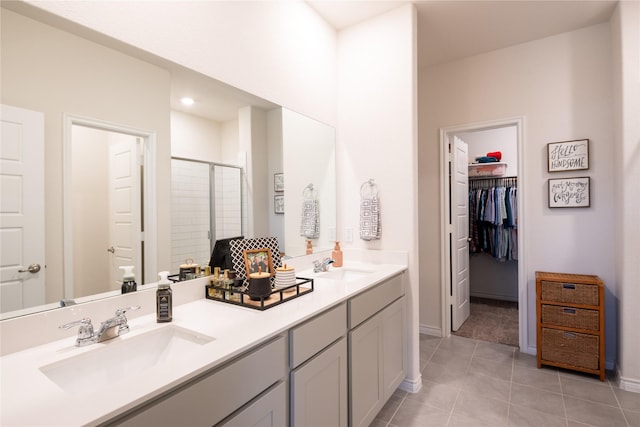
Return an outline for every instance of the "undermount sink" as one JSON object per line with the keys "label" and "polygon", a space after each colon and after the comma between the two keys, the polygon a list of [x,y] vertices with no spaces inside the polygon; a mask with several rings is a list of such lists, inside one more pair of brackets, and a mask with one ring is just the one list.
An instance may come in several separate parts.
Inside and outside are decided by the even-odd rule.
{"label": "undermount sink", "polygon": [[213,338],[191,330],[174,325],[170,325],[135,336],[117,338],[101,344],[93,344],[96,348],[84,353],[39,368],[48,378],[65,391],[71,394],[78,394],[108,386],[126,378],[130,378],[143,372],[157,365],[183,357],[195,349],[214,340]]}
{"label": "undermount sink", "polygon": [[326,272],[322,272],[317,274],[317,278],[323,278],[333,280],[352,281],[360,279],[372,273],[374,271],[359,269],[347,268],[341,267],[343,268],[333,268]]}

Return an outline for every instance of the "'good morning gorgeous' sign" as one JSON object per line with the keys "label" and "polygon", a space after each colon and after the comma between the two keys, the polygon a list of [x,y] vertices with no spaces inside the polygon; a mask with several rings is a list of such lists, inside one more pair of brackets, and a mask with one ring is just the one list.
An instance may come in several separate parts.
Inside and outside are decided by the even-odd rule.
{"label": "'good morning gorgeous' sign", "polygon": [[547,144],[548,152],[548,171],[550,172],[589,169],[589,139],[583,140],[579,140],[551,143]]}
{"label": "'good morning gorgeous' sign", "polygon": [[549,179],[549,207],[590,207],[590,177],[581,177],[578,178]]}

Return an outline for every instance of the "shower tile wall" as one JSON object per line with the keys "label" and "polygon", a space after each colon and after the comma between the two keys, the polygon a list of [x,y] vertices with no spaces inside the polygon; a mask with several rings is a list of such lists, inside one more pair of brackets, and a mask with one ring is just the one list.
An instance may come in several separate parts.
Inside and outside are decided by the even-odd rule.
{"label": "shower tile wall", "polygon": [[218,166],[214,166],[215,194],[215,231],[214,238],[218,239],[238,236],[242,235],[242,211],[241,207],[242,203],[240,191],[240,169]]}
{"label": "shower tile wall", "polygon": [[179,270],[179,265],[184,263],[186,259],[193,259],[196,264],[207,265],[210,257],[210,244],[208,236],[210,225],[209,180],[209,164],[182,161],[173,159],[172,163],[171,216],[171,229],[172,239],[171,257],[172,261],[171,272],[176,274]]}

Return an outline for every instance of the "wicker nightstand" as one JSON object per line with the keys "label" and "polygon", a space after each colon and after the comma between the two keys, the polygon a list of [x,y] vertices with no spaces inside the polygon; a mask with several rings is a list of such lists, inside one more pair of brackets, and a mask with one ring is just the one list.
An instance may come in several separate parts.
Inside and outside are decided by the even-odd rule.
{"label": "wicker nightstand", "polygon": [[536,272],[537,318],[537,364],[539,369],[544,364],[599,375],[601,382],[605,379],[604,358],[604,284],[598,276],[542,272]]}

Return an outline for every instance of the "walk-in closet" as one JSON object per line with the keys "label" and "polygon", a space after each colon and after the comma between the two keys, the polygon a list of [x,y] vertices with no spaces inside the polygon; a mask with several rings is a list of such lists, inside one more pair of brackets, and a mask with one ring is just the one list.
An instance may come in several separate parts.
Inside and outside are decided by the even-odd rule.
{"label": "walk-in closet", "polygon": [[468,174],[469,239],[469,285],[471,308],[471,315],[454,334],[482,340],[517,346],[518,342],[518,180],[517,129],[514,125],[497,128],[465,132],[455,136],[467,143],[469,167]]}

